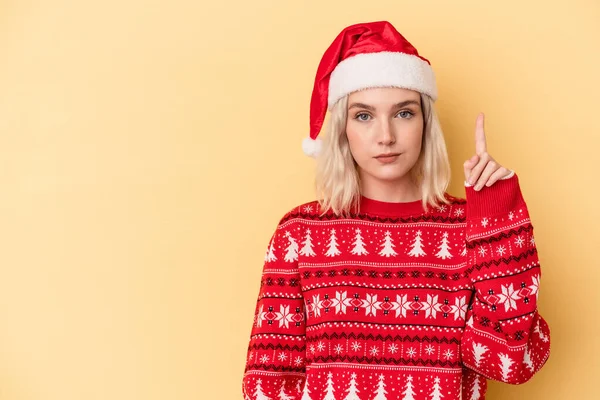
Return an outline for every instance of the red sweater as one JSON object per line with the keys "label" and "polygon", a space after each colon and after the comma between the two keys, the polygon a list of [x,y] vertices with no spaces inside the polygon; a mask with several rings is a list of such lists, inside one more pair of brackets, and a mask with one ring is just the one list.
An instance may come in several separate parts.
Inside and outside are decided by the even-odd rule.
{"label": "red sweater", "polygon": [[537,309],[541,272],[529,214],[516,175],[478,191],[466,186],[466,200],[446,194],[451,203],[425,213],[420,202],[386,203],[362,197],[360,211],[349,218],[338,217],[330,213],[320,217],[317,201],[296,207],[282,218],[268,245],[242,385],[245,399],[348,400],[419,400],[484,399],[488,378],[516,385],[528,381],[547,361],[550,349],[549,328]]}

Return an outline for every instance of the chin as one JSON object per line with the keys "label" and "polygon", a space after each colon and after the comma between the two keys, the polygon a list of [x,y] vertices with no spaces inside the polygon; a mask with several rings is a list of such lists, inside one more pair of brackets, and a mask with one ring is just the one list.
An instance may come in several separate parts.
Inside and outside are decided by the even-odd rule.
{"label": "chin", "polygon": [[409,169],[405,168],[388,168],[390,169],[382,168],[378,168],[375,170],[366,171],[367,174],[380,181],[387,181],[391,182],[399,180],[405,177],[409,173]]}

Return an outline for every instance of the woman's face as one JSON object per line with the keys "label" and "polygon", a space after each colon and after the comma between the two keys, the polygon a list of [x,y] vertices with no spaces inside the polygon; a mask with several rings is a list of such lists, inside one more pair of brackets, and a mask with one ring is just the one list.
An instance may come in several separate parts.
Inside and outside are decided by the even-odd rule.
{"label": "woman's face", "polygon": [[415,164],[420,154],[423,134],[424,119],[421,109],[421,100],[419,92],[411,90],[398,88],[372,88],[351,93],[348,99],[348,113],[346,125],[346,132],[351,152],[358,166],[359,174],[362,181],[375,180],[382,182],[397,181],[408,178],[407,174]]}

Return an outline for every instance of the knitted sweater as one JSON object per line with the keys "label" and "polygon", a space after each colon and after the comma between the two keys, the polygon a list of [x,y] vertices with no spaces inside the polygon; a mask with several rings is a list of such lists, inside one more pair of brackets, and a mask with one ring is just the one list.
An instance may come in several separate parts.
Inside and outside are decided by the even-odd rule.
{"label": "knitted sweater", "polygon": [[393,400],[484,399],[488,379],[514,384],[526,383],[545,363],[550,353],[549,326],[537,311],[541,272],[531,222],[519,185],[517,174],[478,191],[466,185],[466,200],[445,194],[452,203],[424,211],[420,202],[388,203],[361,197],[360,210],[346,219],[329,213],[321,217],[317,201],[301,205],[288,212],[281,220],[267,248],[242,385],[245,399],[258,400]]}

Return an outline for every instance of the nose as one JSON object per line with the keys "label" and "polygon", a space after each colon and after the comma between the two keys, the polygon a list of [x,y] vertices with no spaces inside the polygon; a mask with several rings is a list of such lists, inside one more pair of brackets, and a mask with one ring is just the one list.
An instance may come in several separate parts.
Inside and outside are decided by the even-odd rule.
{"label": "nose", "polygon": [[380,130],[378,139],[380,144],[385,145],[389,145],[394,144],[396,140],[395,135],[394,127],[391,121],[383,121],[380,126]]}

